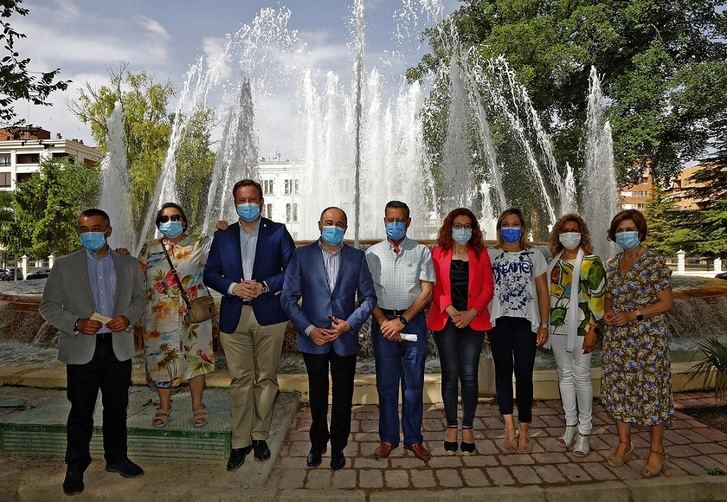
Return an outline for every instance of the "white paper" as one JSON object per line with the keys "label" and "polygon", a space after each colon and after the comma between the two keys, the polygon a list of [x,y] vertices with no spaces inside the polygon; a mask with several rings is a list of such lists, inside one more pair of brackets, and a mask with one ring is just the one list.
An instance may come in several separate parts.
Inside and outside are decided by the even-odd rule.
{"label": "white paper", "polygon": [[400,333],[400,336],[402,340],[407,341],[416,342],[418,338],[416,334],[404,333]]}
{"label": "white paper", "polygon": [[90,318],[91,320],[95,320],[100,322],[105,325],[106,324],[112,320],[112,318],[103,315],[99,313],[94,313]]}

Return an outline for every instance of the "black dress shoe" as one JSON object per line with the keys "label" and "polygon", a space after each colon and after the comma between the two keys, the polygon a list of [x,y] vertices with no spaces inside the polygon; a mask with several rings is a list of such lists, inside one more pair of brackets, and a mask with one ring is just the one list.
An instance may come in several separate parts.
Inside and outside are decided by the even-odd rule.
{"label": "black dress shoe", "polygon": [[333,452],[331,457],[330,466],[332,470],[339,470],[345,467],[346,463],[346,460],[343,452]]}
{"label": "black dress shoe", "polygon": [[124,461],[117,463],[107,463],[105,469],[107,472],[118,473],[125,478],[134,478],[142,476],[144,473],[143,469],[138,465],[126,458]]}
{"label": "black dress shoe", "polygon": [[63,484],[63,490],[66,496],[70,496],[77,495],[83,492],[85,488],[83,478],[84,474],[83,471],[73,470],[67,470],[67,472]]}
{"label": "black dress shoe", "polygon": [[254,453],[254,459],[259,462],[263,462],[269,460],[271,456],[270,450],[265,440],[253,440],[252,445]]}
{"label": "black dress shoe", "polygon": [[311,448],[311,449],[307,457],[306,463],[307,467],[314,468],[318,466],[322,463],[322,456],[326,451],[326,447],[321,450]]}
{"label": "black dress shoe", "polygon": [[241,467],[245,461],[245,457],[251,452],[253,448],[252,444],[248,446],[243,448],[235,448],[231,449],[231,450],[227,465],[227,471],[234,471]]}

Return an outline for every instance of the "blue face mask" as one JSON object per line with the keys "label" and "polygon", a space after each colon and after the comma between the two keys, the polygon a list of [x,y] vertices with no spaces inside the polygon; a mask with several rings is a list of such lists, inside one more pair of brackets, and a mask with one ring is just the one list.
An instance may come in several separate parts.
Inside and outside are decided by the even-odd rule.
{"label": "blue face mask", "polygon": [[452,237],[458,244],[462,245],[466,245],[472,237],[472,229],[468,228],[452,228]]}
{"label": "blue face mask", "polygon": [[247,222],[251,222],[257,219],[260,215],[260,208],[258,204],[250,203],[243,203],[236,206],[236,210],[238,215],[242,220]]}
{"label": "blue face mask", "polygon": [[340,244],[343,240],[345,230],[336,226],[323,226],[321,233],[322,239],[328,244],[334,246]]}
{"label": "blue face mask", "polygon": [[106,239],[104,232],[85,232],[80,234],[80,241],[83,247],[93,252],[97,252],[105,245]]}
{"label": "blue face mask", "polygon": [[182,222],[178,221],[168,221],[160,224],[159,226],[159,230],[165,237],[174,238],[180,235],[184,230]]}
{"label": "blue face mask", "polygon": [[615,239],[617,244],[625,250],[629,250],[635,248],[640,244],[639,235],[639,231],[625,231],[623,232],[619,232],[615,234]]}
{"label": "blue face mask", "polygon": [[514,243],[520,240],[522,235],[522,229],[519,227],[503,227],[500,231],[501,236],[504,241],[508,243]]}
{"label": "blue face mask", "polygon": [[393,241],[397,242],[402,240],[405,238],[407,230],[405,222],[394,221],[394,222],[386,223],[386,233],[387,237]]}

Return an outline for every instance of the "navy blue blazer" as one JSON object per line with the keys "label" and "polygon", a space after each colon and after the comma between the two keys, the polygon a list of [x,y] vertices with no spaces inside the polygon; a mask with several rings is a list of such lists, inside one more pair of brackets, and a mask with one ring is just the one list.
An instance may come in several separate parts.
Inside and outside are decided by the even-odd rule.
{"label": "navy blue blazer", "polygon": [[[344,245],[341,249],[339,272],[333,292],[329,287],[321,250],[317,241],[309,245],[298,248],[286,270],[281,302],[285,311],[298,330],[297,341],[297,351],[313,354],[325,354],[333,348],[337,355],[346,356],[356,354],[358,350],[358,331],[372,312],[377,300],[371,275],[363,251]],[[352,330],[322,346],[316,345],[304,331],[310,325],[321,328],[331,328],[330,316],[347,320]],[[359,304],[356,308],[357,293]],[[298,303],[302,297],[302,306]]]}
{"label": "navy blue blazer", "polygon": [[239,223],[232,224],[225,231],[215,231],[204,273],[204,284],[223,295],[220,312],[220,331],[230,334],[236,330],[241,315],[243,299],[235,295],[228,295],[227,291],[232,283],[252,279],[266,283],[269,289],[268,293],[263,294],[252,300],[251,305],[259,325],[269,325],[287,321],[287,317],[280,303],[280,293],[283,287],[285,270],[295,251],[295,244],[284,224],[261,218],[251,279],[243,276]]}

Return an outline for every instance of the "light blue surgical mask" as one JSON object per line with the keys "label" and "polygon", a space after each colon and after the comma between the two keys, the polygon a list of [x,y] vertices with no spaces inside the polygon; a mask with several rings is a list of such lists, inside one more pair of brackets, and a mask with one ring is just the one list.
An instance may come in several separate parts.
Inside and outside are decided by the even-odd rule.
{"label": "light blue surgical mask", "polygon": [[615,239],[617,244],[625,250],[629,250],[635,248],[640,244],[639,233],[638,231],[623,231],[615,234]]}
{"label": "light blue surgical mask", "polygon": [[452,228],[452,237],[458,244],[462,245],[466,245],[472,237],[472,228]]}
{"label": "light blue surgical mask", "polygon": [[405,222],[397,221],[393,221],[395,222],[386,223],[386,231],[387,237],[393,241],[397,242],[402,240],[405,238],[407,230]]}
{"label": "light blue surgical mask", "polygon": [[514,243],[520,240],[522,235],[522,231],[521,227],[503,227],[500,231],[501,236],[504,241],[508,243]]}
{"label": "light blue surgical mask", "polygon": [[345,229],[334,226],[323,226],[322,228],[321,235],[322,239],[328,244],[334,246],[340,244],[343,240]]}
{"label": "light blue surgical mask", "polygon": [[244,203],[236,205],[236,211],[238,215],[243,221],[250,222],[255,221],[260,215],[260,208],[258,204],[252,203]]}
{"label": "light blue surgical mask", "polygon": [[168,221],[159,224],[159,231],[166,237],[170,238],[174,238],[180,235],[184,230],[183,223],[179,221]]}
{"label": "light blue surgical mask", "polygon": [[85,232],[80,234],[80,241],[83,247],[93,252],[97,252],[105,245],[106,241],[105,232]]}

